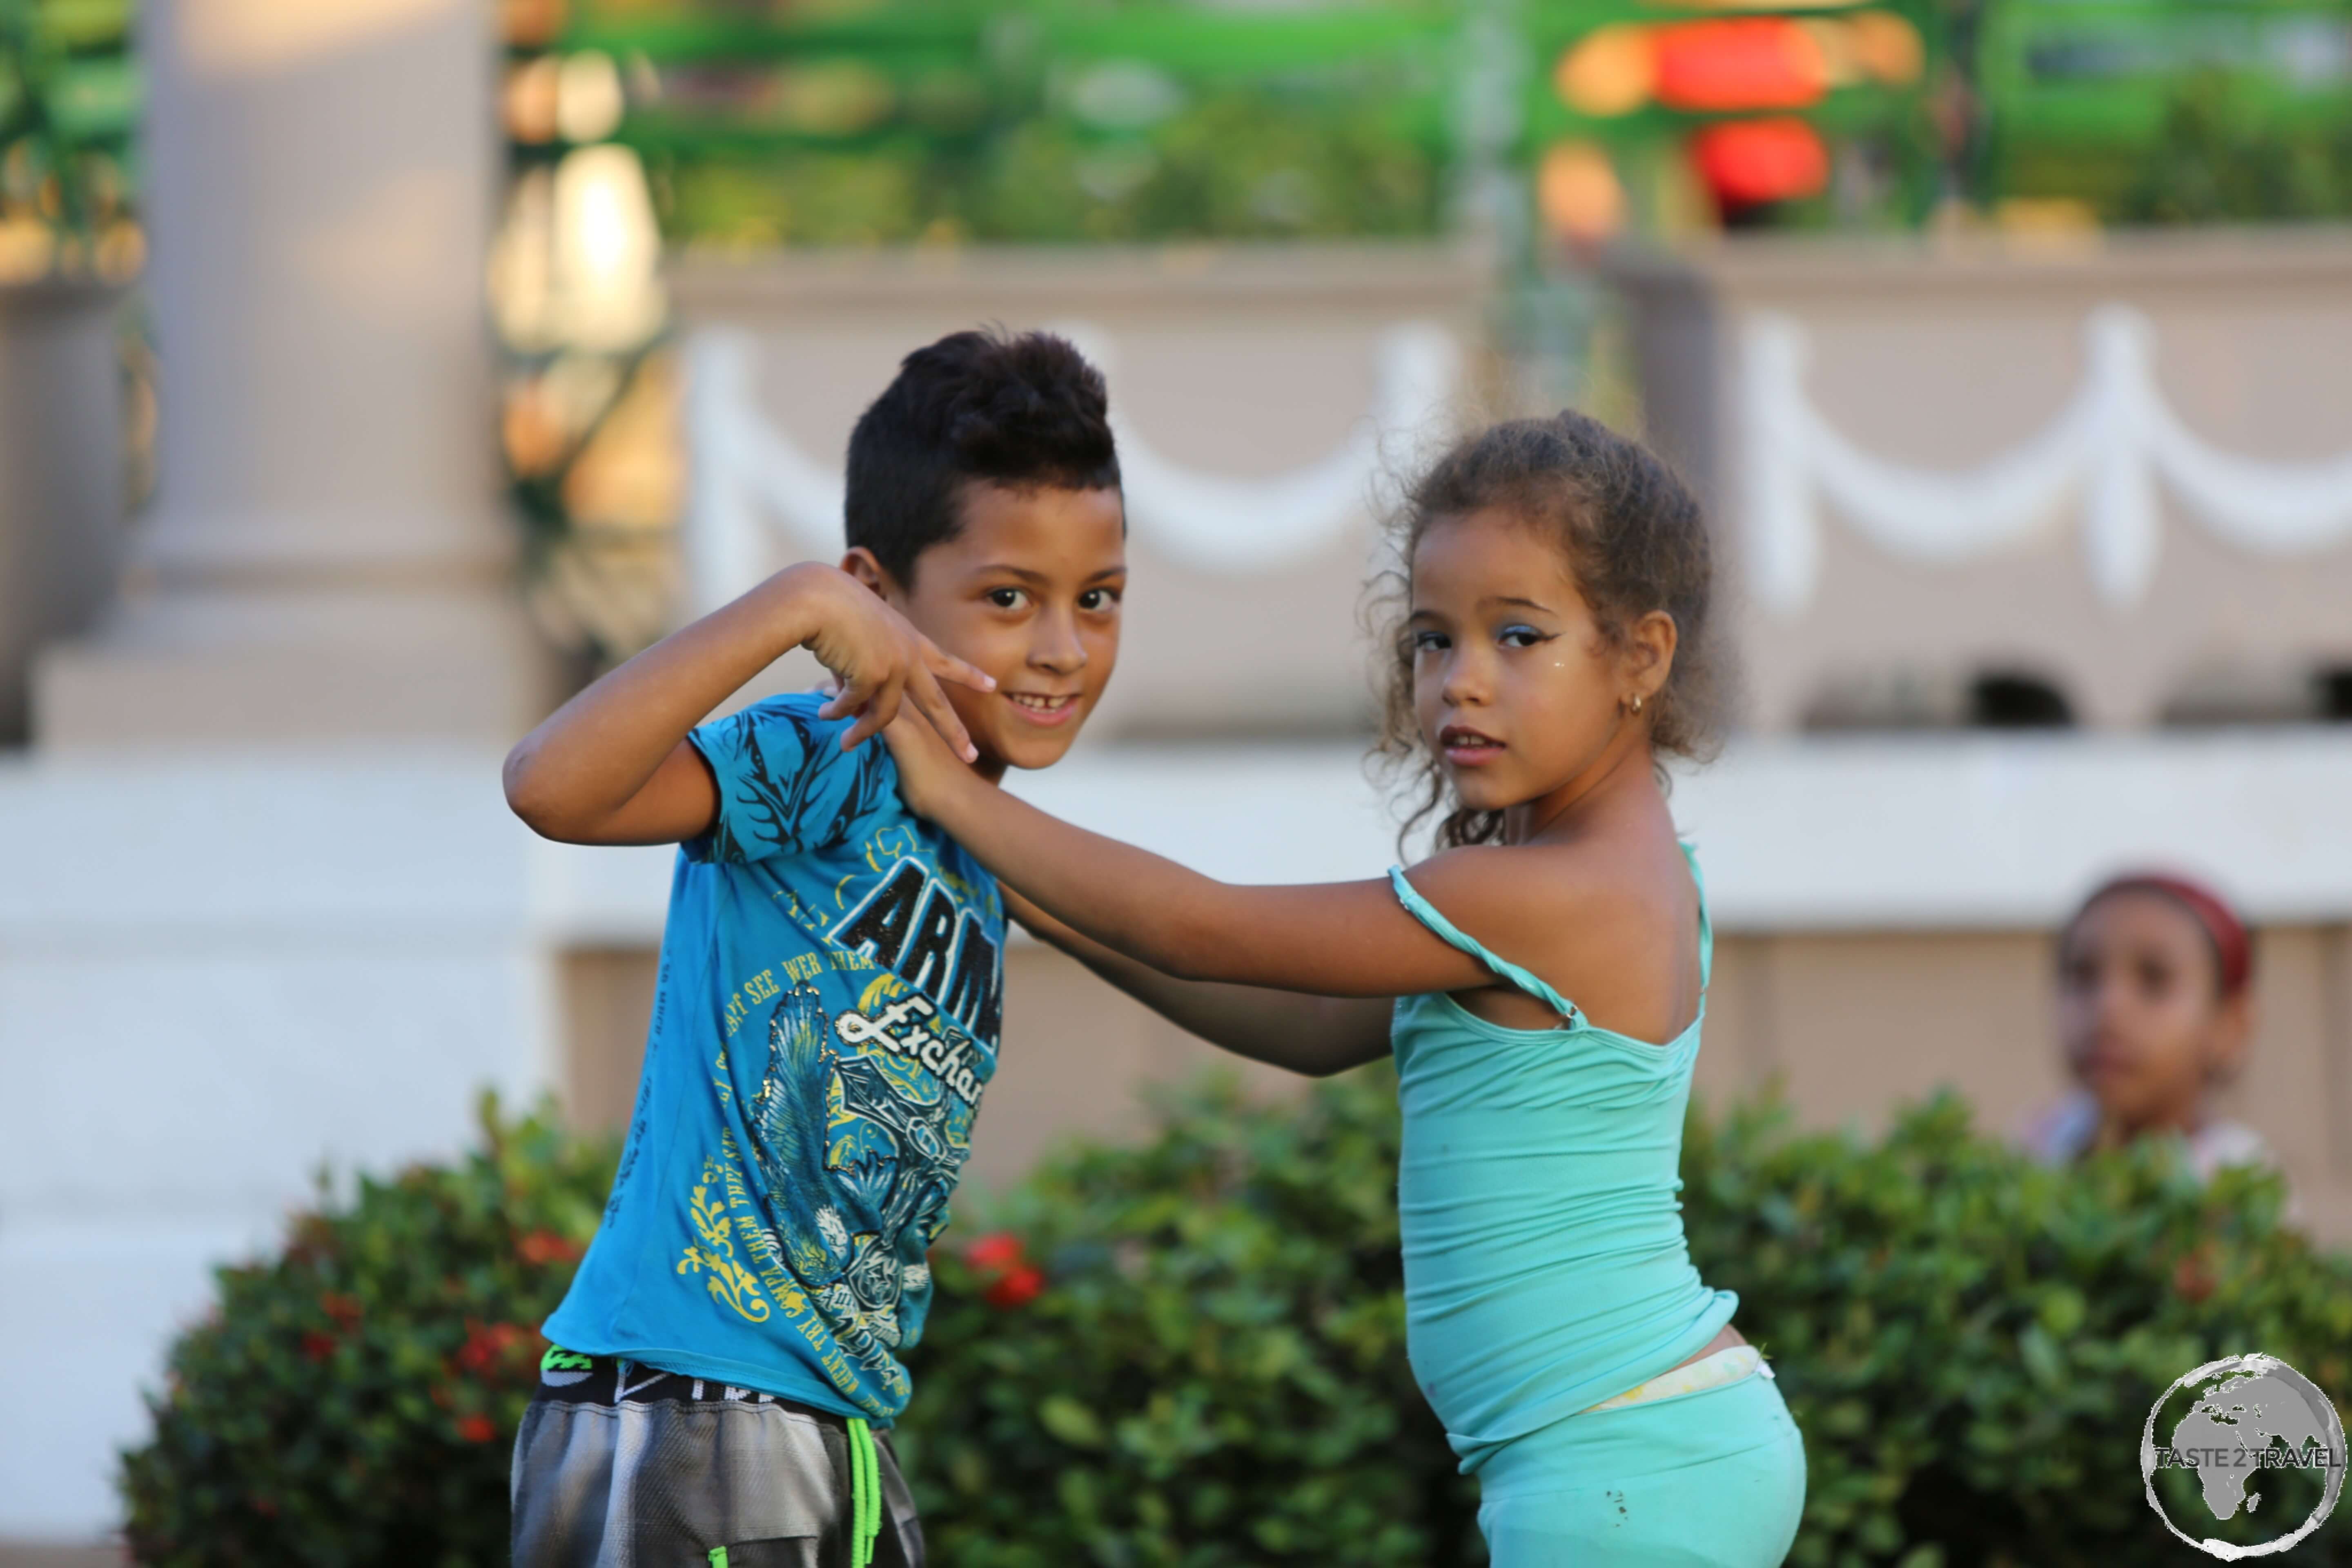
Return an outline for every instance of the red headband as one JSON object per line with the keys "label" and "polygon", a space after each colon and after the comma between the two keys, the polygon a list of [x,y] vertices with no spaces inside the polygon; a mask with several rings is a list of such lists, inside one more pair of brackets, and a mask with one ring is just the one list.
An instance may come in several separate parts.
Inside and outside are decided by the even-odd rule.
{"label": "red headband", "polygon": [[2152,892],[2166,898],[2189,912],[2205,931],[2216,955],[2221,994],[2227,997],[2243,991],[2251,980],[2252,953],[2248,933],[2242,921],[2220,896],[2202,884],[2175,875],[2147,870],[2116,877],[2096,889],[2080,906],[2075,920],[2103,899],[2121,892]]}

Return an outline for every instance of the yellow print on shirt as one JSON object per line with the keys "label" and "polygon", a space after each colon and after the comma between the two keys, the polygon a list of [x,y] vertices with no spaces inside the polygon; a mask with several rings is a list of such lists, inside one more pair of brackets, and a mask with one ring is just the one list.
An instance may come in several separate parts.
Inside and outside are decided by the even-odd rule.
{"label": "yellow print on shirt", "polygon": [[759,1282],[736,1257],[734,1221],[709,1191],[718,1173],[711,1163],[706,1161],[702,1182],[691,1190],[692,1218],[702,1245],[688,1245],[675,1272],[683,1275],[691,1272],[707,1273],[707,1286],[713,1298],[723,1302],[751,1322],[765,1322],[772,1310],[761,1292]]}
{"label": "yellow print on shirt", "polygon": [[772,1001],[782,994],[782,988],[771,969],[764,969],[738,986],[726,1003],[723,1013],[725,1037],[731,1040],[743,1022],[755,1005]]}

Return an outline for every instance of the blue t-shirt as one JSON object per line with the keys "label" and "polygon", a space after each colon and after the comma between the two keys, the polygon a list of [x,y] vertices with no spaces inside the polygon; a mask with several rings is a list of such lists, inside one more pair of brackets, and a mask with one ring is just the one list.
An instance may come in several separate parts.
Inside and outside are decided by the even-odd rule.
{"label": "blue t-shirt", "polygon": [[842,752],[843,721],[818,721],[822,697],[791,694],[698,728],[689,737],[714,772],[720,805],[711,832],[681,847],[673,879],[656,996],[635,1116],[604,1222],[563,1302],[543,1327],[553,1342],[888,1422],[905,1408],[910,1382],[896,1353],[918,1341],[931,1295],[927,1251],[944,1227],[982,1088],[994,1071],[1000,1027],[1003,912],[994,879],[956,844],[903,805],[894,761],[878,739]]}

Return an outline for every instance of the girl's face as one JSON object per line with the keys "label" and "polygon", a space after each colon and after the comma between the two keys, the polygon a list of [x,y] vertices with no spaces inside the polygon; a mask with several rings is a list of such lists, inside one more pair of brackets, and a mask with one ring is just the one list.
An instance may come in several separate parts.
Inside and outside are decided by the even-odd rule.
{"label": "girl's face", "polygon": [[2074,1075],[2097,1099],[2109,1120],[2128,1130],[2195,1125],[2208,1084],[2237,1062],[2250,1020],[2244,996],[2221,997],[2211,941],[2195,916],[2158,892],[2124,890],[2101,898],[2080,916],[2062,939],[2058,1016],[2062,1037]]}
{"label": "girl's face", "polygon": [[1464,806],[1490,812],[1536,803],[1564,793],[1570,799],[1630,746],[1646,752],[1647,723],[1628,711],[1633,696],[1654,697],[1671,665],[1675,624],[1663,612],[1647,615],[1621,640],[1604,636],[1557,543],[1506,510],[1491,509],[1431,524],[1412,552],[1411,612],[1404,632],[1413,663],[1415,708],[1421,734]]}

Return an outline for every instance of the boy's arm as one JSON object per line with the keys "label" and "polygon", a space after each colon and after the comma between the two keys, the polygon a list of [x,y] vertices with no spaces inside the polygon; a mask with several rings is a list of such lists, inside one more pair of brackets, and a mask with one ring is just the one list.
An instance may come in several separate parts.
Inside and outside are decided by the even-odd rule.
{"label": "boy's arm", "polygon": [[1391,1005],[1387,999],[1316,996],[1255,986],[1172,978],[1104,946],[1050,916],[1010,888],[999,885],[1009,913],[1031,933],[1078,960],[1100,977],[1187,1031],[1234,1054],[1310,1076],[1329,1076],[1388,1055]]}
{"label": "boy's arm", "polygon": [[685,736],[731,694],[793,647],[807,646],[843,685],[819,716],[860,715],[841,739],[845,750],[877,731],[909,700],[959,754],[971,758],[971,742],[938,683],[943,678],[982,690],[993,689],[991,678],[939,649],[869,589],[835,568],[814,563],[787,568],[722,608],[673,634],[596,680],[516,744],[503,766],[505,794],[513,811],[542,837],[577,843],[642,844],[682,841],[709,831],[717,814],[717,789],[708,767]]}

